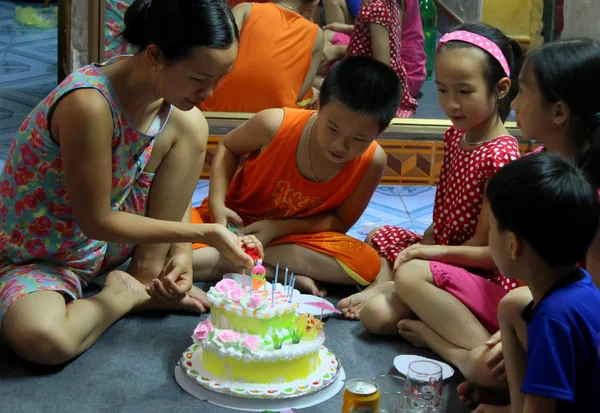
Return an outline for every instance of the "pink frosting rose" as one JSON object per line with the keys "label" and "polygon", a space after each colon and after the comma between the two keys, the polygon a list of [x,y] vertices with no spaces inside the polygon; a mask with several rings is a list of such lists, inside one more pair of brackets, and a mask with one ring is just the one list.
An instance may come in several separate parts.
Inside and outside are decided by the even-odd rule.
{"label": "pink frosting rose", "polygon": [[230,290],[226,293],[228,299],[229,299],[236,303],[239,303],[244,294],[244,291],[238,288]]}
{"label": "pink frosting rose", "polygon": [[214,327],[211,322],[210,319],[207,319],[203,322],[198,324],[194,331],[194,337],[199,340],[203,340],[208,336],[210,332],[214,331]]}
{"label": "pink frosting rose", "polygon": [[220,342],[224,344],[234,342],[239,340],[240,338],[240,334],[231,330],[224,330],[219,333],[217,338]]}
{"label": "pink frosting rose", "polygon": [[253,351],[257,350],[259,346],[259,342],[256,336],[251,336],[244,338],[241,344],[243,347],[251,351]]}
{"label": "pink frosting rose", "polygon": [[232,279],[224,279],[220,281],[215,285],[215,289],[220,293],[224,293],[231,290],[238,288],[238,285],[236,281]]}
{"label": "pink frosting rose", "polygon": [[252,308],[256,308],[261,307],[264,303],[264,299],[262,295],[262,294],[257,293],[253,293],[249,301],[248,306]]}

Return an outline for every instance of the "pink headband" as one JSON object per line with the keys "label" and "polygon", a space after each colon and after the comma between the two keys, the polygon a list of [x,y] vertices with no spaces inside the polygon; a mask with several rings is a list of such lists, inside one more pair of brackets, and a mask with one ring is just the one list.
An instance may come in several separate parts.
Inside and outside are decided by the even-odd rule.
{"label": "pink headband", "polygon": [[450,41],[459,41],[472,44],[491,54],[501,65],[508,77],[510,77],[510,69],[506,58],[501,50],[496,44],[485,37],[471,32],[459,30],[445,34],[440,40],[438,45],[438,49],[444,44]]}

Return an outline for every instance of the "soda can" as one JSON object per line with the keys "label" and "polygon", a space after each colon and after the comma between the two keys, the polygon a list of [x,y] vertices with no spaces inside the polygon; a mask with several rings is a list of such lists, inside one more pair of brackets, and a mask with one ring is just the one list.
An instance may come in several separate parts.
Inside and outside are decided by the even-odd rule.
{"label": "soda can", "polygon": [[378,386],[374,381],[363,379],[355,379],[346,382],[343,397],[342,413],[378,413],[379,411],[380,392]]}

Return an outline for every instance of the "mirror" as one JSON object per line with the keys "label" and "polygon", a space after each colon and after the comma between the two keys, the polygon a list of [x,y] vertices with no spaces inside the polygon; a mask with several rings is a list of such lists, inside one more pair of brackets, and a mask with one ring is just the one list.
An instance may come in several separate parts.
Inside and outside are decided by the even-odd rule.
{"label": "mirror", "polygon": [[[240,74],[237,81],[225,78],[213,97],[201,105],[204,112],[255,112],[283,99],[280,95],[268,100],[266,95],[279,93],[265,84],[269,82],[287,87],[285,99],[295,105],[310,107],[318,92],[311,87],[319,87],[319,75],[325,75],[330,58],[343,56],[348,46],[352,51],[361,46],[347,45],[352,37],[361,37],[356,34],[348,35],[344,31],[351,30],[355,22],[359,28],[367,13],[373,13],[369,6],[372,0],[270,0],[271,5],[256,4],[245,12],[239,12],[241,0],[226,0],[233,9],[237,6],[236,21],[243,27],[242,41],[252,42],[252,47],[242,49],[233,72],[256,68],[256,63],[242,64],[263,53],[285,56],[277,65],[262,65],[266,73],[264,82],[256,81],[247,96],[239,95]],[[395,20],[400,27],[399,32],[402,63],[407,73],[407,87],[416,101],[417,109],[411,117],[415,119],[446,120],[437,98],[437,89],[432,79],[425,79],[427,67],[431,71],[425,51],[429,45],[430,54],[435,54],[435,40],[432,44],[429,39],[438,37],[464,21],[480,21],[496,26],[519,42],[525,50],[561,35],[563,0],[388,0],[377,4],[386,4],[394,10],[402,10]],[[118,36],[122,29],[124,11],[134,0],[103,0],[104,5],[101,9],[103,26],[100,55],[104,58],[132,51]],[[270,19],[273,23],[269,24],[269,33],[283,24],[294,27],[297,33],[296,37],[291,36],[276,52],[264,51],[256,46],[265,35],[265,30],[254,30],[258,23],[263,24]],[[317,25],[323,27],[334,29],[324,31],[324,57],[320,63],[316,80],[310,83],[310,70],[317,29]],[[237,99],[231,99],[232,90],[237,91]],[[266,0],[259,0],[255,3],[270,3]],[[277,17],[273,10],[279,11]]]}

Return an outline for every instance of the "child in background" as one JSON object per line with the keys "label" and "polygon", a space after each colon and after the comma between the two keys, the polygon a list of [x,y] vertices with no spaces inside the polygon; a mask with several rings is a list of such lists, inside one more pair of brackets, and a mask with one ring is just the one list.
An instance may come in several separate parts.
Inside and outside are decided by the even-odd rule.
{"label": "child in background", "polygon": [[[408,86],[406,73],[401,56],[401,21],[403,0],[372,0],[363,3],[353,26],[342,24],[334,24],[324,28],[343,33],[351,36],[346,52],[346,56],[365,56],[372,57],[390,66],[396,73],[403,91],[402,100],[396,112],[396,117],[407,118],[412,117],[417,107],[417,101],[411,96]],[[330,40],[335,44],[339,44],[339,35],[335,34]],[[315,82],[315,86],[318,87],[318,77]]]}
{"label": "child in background", "polygon": [[525,157],[506,166],[491,179],[486,192],[490,207],[490,226],[489,247],[495,263],[502,272],[525,282],[534,298],[521,314],[527,326],[525,331],[520,331],[523,323],[514,323],[509,311],[500,303],[499,315],[505,364],[513,413],[528,412],[589,412],[597,410],[597,392],[600,381],[600,359],[598,355],[600,324],[600,293],[587,272],[576,265],[584,259],[598,228],[600,210],[597,189],[586,180],[583,172],[560,156],[542,152]]}
{"label": "child in background", "polygon": [[[376,230],[369,240],[385,259],[382,271],[387,271],[395,280],[375,286],[340,302],[340,306],[350,316],[368,300],[359,317],[368,331],[383,334],[396,334],[398,321],[417,316],[427,325],[447,340],[462,348],[471,349],[486,342],[498,328],[496,312],[498,303],[513,283],[501,278],[486,279],[494,268],[493,262],[478,262],[476,257],[469,257],[461,262],[454,257],[455,248],[487,245],[487,204],[482,200],[486,183],[503,165],[519,157],[518,142],[508,134],[503,124],[510,111],[510,103],[518,90],[517,79],[521,65],[521,50],[516,42],[508,38],[497,29],[481,23],[467,23],[442,38],[437,55],[435,68],[440,104],[454,124],[445,135],[445,155],[435,199],[433,224],[422,236],[403,229],[386,226]],[[468,268],[479,269],[478,273],[471,273]],[[391,275],[393,261],[395,276]]]}
{"label": "child in background", "polygon": [[[406,72],[407,86],[409,92],[412,97],[417,97],[426,78],[426,71],[425,64],[427,58],[424,49],[424,36],[418,0],[404,0],[399,19],[399,24],[401,28],[401,52],[400,56]],[[350,35],[345,33],[352,33],[355,21],[361,6],[361,0],[323,0],[327,24],[325,28],[325,51],[328,59],[337,60],[345,54],[351,39]]]}
{"label": "child in background", "polygon": [[313,93],[312,84],[320,63],[323,50],[323,31],[315,24],[308,20],[319,0],[275,0],[271,3],[241,3],[232,10],[240,32],[240,38],[238,56],[229,74],[223,78],[213,92],[213,95],[202,102],[198,107],[204,111],[243,112],[253,113],[272,108],[291,107],[303,107],[311,105],[316,98],[317,93]]}
{"label": "child in background", "polygon": [[[216,151],[211,172],[210,194],[200,207],[193,210],[192,222],[211,222],[238,227],[237,234],[254,234],[265,247],[265,266],[271,276],[276,264],[295,273],[298,288],[313,294],[324,295],[314,280],[342,284],[358,283],[367,286],[379,272],[380,262],[377,252],[366,244],[345,234],[360,217],[379,183],[386,163],[386,155],[375,140],[387,127],[394,115],[401,96],[401,90],[395,74],[388,66],[371,58],[353,57],[344,59],[333,66],[321,89],[319,112],[294,109],[274,109],[261,112],[223,138]],[[194,276],[196,280],[214,279],[227,271],[240,271],[221,257],[215,249],[196,244],[194,254]],[[248,159],[236,173],[239,160],[248,155]]]}

